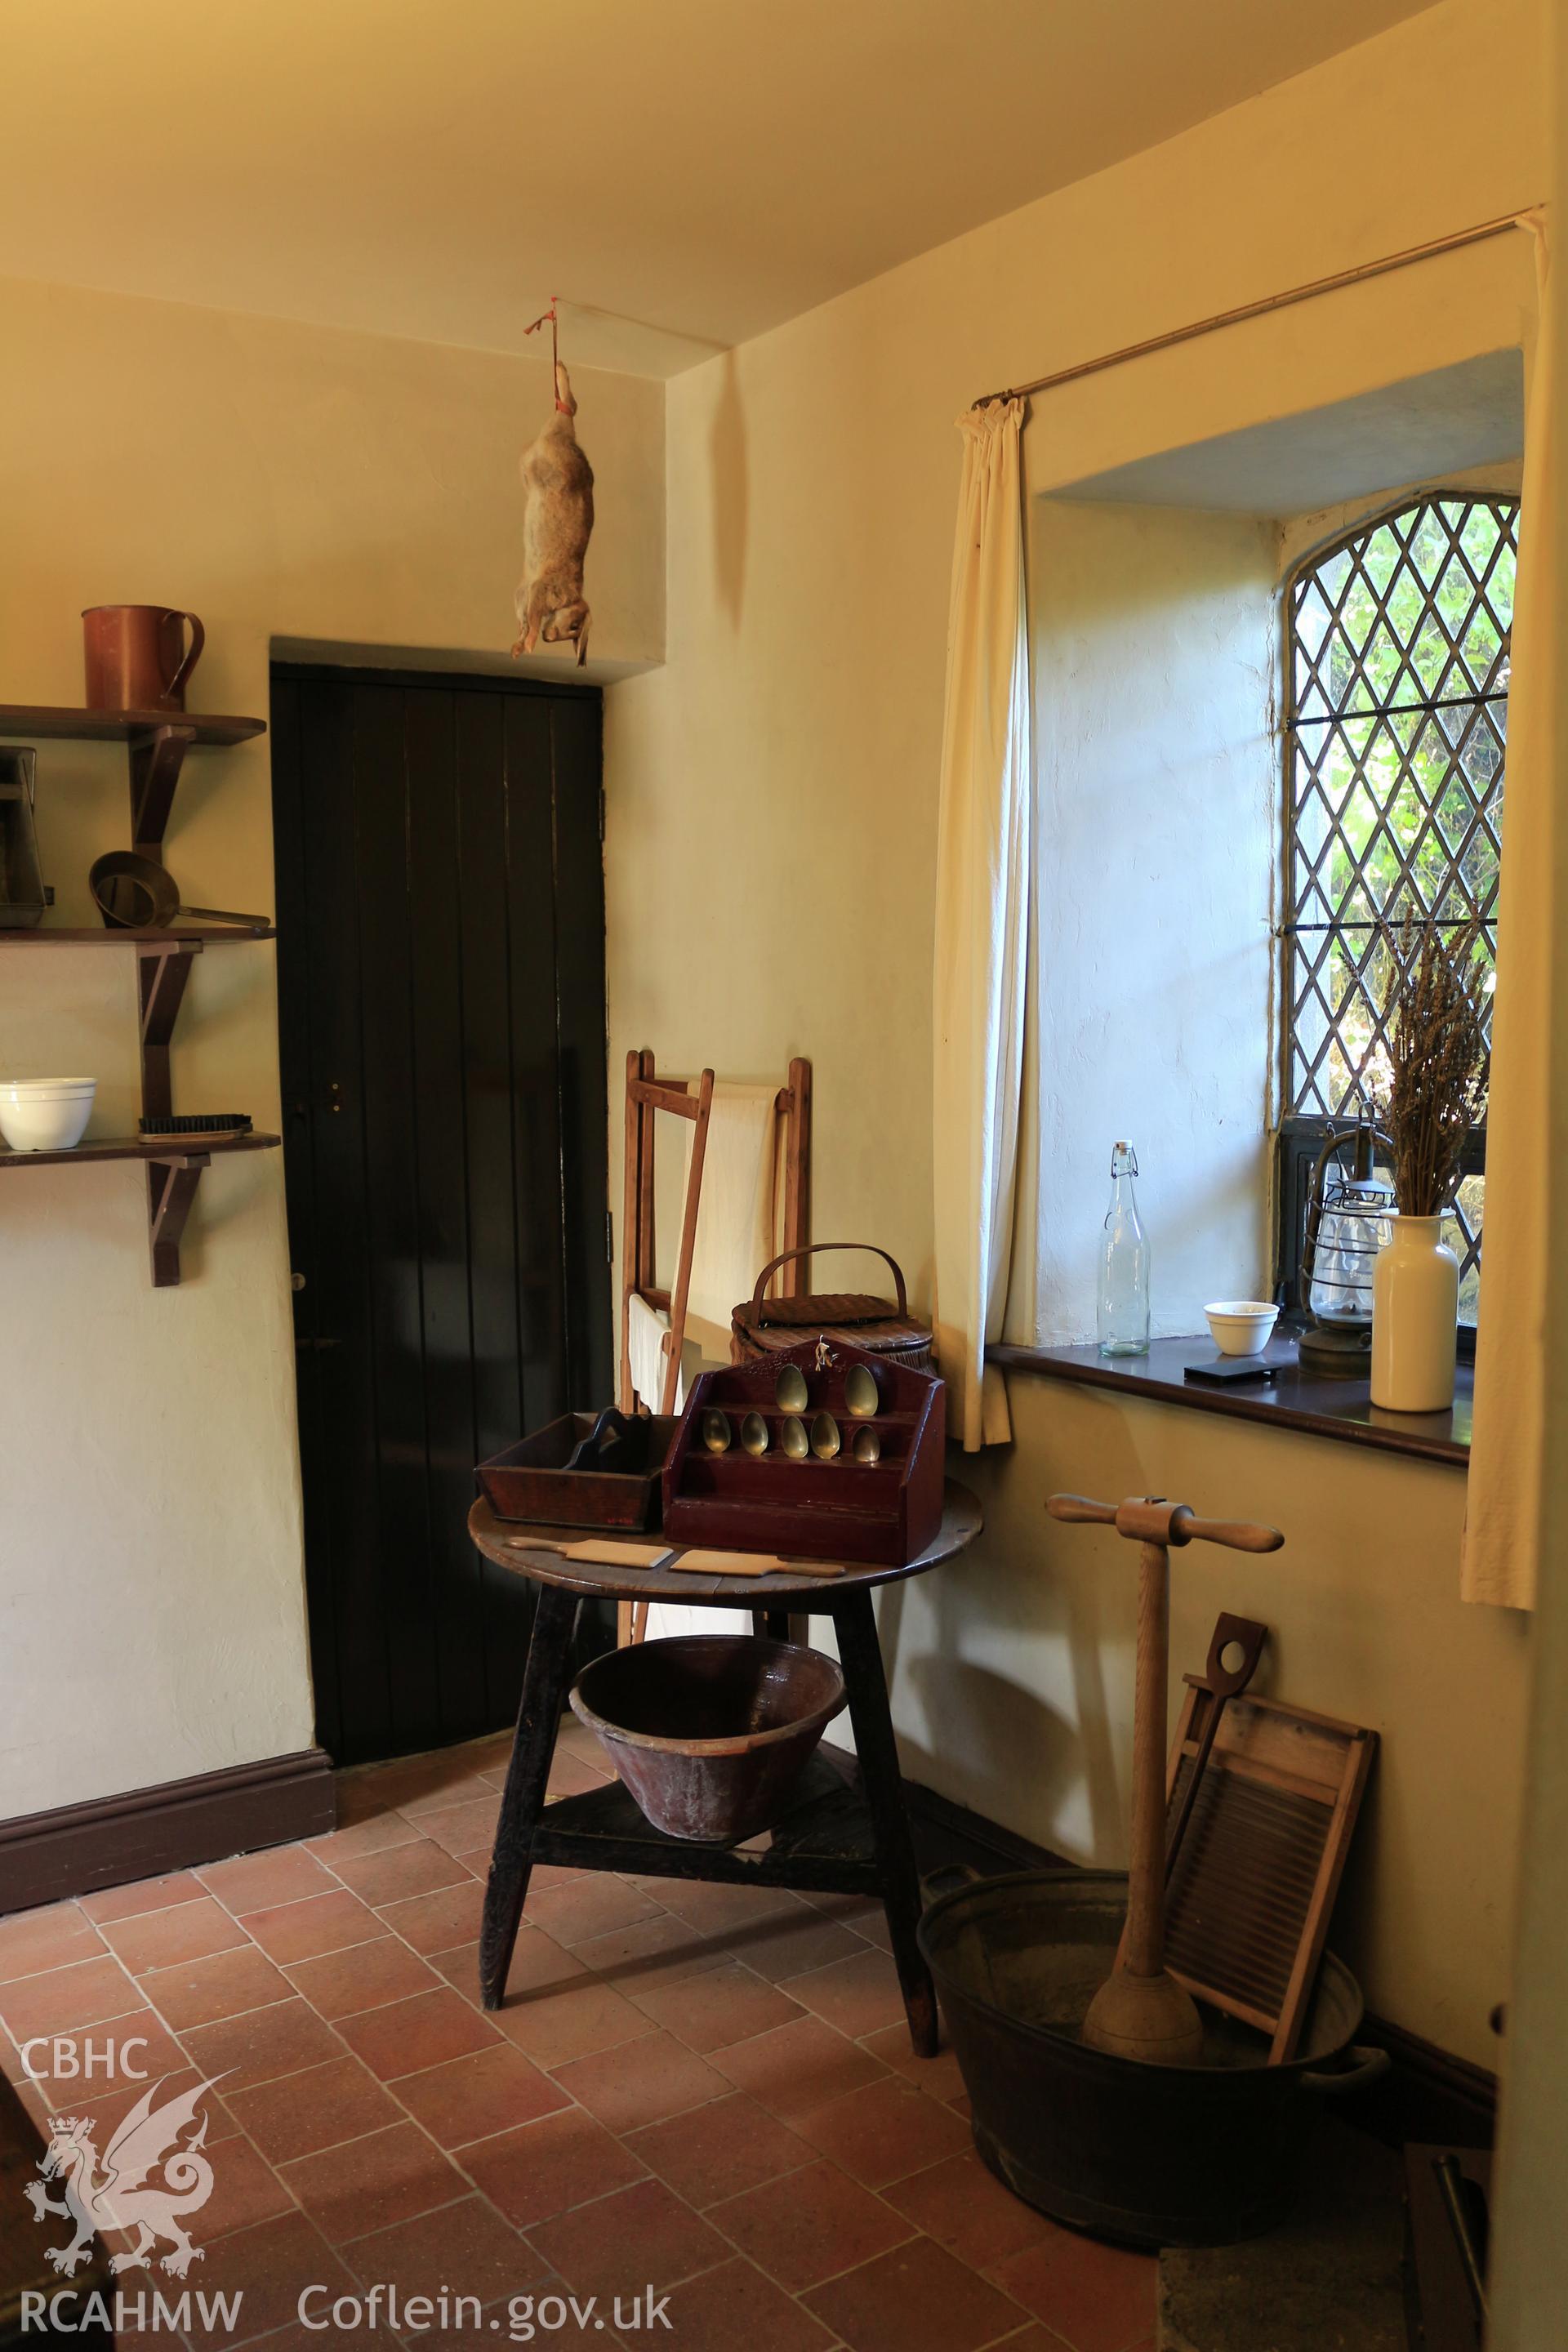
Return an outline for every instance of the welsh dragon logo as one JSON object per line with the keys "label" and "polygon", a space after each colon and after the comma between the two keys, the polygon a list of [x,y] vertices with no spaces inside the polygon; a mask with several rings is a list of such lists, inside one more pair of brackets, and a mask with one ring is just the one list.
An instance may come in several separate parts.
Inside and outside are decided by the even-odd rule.
{"label": "welsh dragon logo", "polygon": [[[109,2268],[115,2273],[135,2267],[150,2268],[160,2241],[168,2241],[172,2250],[161,2260],[163,2271],[183,2279],[192,2262],[205,2258],[189,2236],[183,2219],[205,2204],[214,2185],[213,2168],[204,2151],[207,2118],[182,2147],[179,2136],[196,2118],[199,2100],[216,2078],[211,2078],[154,2107],[158,2084],[150,2087],[115,2128],[101,2159],[94,2142],[92,2116],[50,2116],[50,2141],[37,2166],[42,2180],[27,2182],[24,2190],[37,2222],[54,2214],[73,2222],[76,2233],[68,2245],[47,2249],[47,2260],[68,2277],[88,2258],[93,2235],[121,2230],[137,2232],[130,2250],[112,2256]],[[50,2199],[44,2183],[58,2179],[63,2194]]]}

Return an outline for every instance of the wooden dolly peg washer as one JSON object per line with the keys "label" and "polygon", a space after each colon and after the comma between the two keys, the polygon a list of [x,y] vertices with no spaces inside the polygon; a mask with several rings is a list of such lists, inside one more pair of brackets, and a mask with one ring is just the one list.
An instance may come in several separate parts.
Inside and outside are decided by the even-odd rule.
{"label": "wooden dolly peg washer", "polygon": [[1130,1880],[1127,1926],[1116,1967],[1092,2000],[1080,2037],[1091,2048],[1125,2058],[1173,2066],[1201,2063],[1204,2028],[1194,1999],[1164,1968],[1166,1703],[1168,1671],[1169,1550],[1196,1538],[1258,1554],[1276,1550],[1285,1542],[1280,1531],[1257,1523],[1202,1520],[1186,1506],[1158,1497],[1131,1497],[1115,1506],[1068,1494],[1049,1496],[1046,1508],[1058,1521],[1106,1524],[1140,1545]]}

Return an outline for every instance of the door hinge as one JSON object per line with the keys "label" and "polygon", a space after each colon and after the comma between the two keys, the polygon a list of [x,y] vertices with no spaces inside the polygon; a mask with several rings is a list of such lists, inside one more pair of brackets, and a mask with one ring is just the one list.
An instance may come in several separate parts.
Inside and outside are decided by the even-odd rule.
{"label": "door hinge", "polygon": [[614,1263],[614,1230],[613,1213],[606,1209],[605,1224],[605,1257],[607,1263]]}

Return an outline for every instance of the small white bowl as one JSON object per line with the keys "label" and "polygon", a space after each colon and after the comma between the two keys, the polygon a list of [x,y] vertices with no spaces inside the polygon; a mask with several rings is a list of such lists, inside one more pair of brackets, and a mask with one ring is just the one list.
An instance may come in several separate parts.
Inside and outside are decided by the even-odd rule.
{"label": "small white bowl", "polygon": [[62,1077],[26,1081],[0,1081],[0,1131],[10,1150],[20,1151],[69,1150],[80,1141],[92,1109],[97,1083],[95,1078]]}
{"label": "small white bowl", "polygon": [[1215,1346],[1223,1355],[1247,1356],[1258,1353],[1268,1345],[1279,1312],[1274,1304],[1251,1300],[1230,1300],[1207,1305],[1204,1311]]}

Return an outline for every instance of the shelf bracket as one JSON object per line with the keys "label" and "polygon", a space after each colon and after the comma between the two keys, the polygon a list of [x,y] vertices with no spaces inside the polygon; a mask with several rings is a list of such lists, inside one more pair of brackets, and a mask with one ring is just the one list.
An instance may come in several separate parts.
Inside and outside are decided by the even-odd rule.
{"label": "shelf bracket", "polygon": [[201,952],[200,942],[167,943],[138,944],[137,952],[140,1012],[142,1114],[147,1117],[168,1117],[172,1112],[170,1042],[195,954]]}
{"label": "shelf bracket", "polygon": [[165,829],[186,750],[197,740],[195,726],[171,723],[131,738],[129,754],[132,849],[139,855],[156,859],[161,857]]}
{"label": "shelf bracket", "polygon": [[[137,948],[142,1117],[167,1117],[172,1113],[171,1040],[195,956],[202,951],[200,941],[139,943]],[[152,1162],[147,1169],[149,1231],[153,1284],[155,1287],[176,1286],[181,1279],[180,1249],[184,1230],[207,1154],[177,1151]]]}
{"label": "shelf bracket", "polygon": [[181,1279],[180,1248],[186,1220],[203,1171],[210,1162],[207,1153],[188,1152],[154,1160],[148,1167],[149,1231],[153,1285],[156,1287],[177,1286]]}

